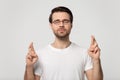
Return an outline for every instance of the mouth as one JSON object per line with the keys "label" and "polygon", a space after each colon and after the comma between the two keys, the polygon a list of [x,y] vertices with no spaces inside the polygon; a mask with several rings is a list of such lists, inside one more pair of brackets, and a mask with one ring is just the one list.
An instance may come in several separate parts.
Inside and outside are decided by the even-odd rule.
{"label": "mouth", "polygon": [[65,32],[66,30],[62,28],[58,29],[59,32]]}

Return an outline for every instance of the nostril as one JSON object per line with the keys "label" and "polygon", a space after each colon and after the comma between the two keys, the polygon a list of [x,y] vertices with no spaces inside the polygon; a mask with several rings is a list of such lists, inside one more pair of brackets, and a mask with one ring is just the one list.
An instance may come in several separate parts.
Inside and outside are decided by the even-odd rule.
{"label": "nostril", "polygon": [[59,27],[64,27],[64,25],[60,25]]}

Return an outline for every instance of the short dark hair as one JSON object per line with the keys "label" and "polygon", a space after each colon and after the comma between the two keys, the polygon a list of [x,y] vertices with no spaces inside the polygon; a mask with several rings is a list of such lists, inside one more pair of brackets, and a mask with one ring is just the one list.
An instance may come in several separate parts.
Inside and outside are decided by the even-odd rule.
{"label": "short dark hair", "polygon": [[51,11],[51,13],[49,17],[49,22],[52,23],[52,17],[53,13],[58,12],[65,12],[69,14],[70,18],[70,21],[72,24],[73,20],[73,15],[70,9],[66,7],[62,6],[60,6],[53,8]]}

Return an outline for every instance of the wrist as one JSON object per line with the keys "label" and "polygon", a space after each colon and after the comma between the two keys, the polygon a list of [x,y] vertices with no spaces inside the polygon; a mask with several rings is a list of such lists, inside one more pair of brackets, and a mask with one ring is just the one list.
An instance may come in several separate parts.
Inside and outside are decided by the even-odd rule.
{"label": "wrist", "polygon": [[26,65],[26,70],[33,70],[34,66],[32,65]]}
{"label": "wrist", "polygon": [[93,63],[100,63],[100,59],[92,59]]}

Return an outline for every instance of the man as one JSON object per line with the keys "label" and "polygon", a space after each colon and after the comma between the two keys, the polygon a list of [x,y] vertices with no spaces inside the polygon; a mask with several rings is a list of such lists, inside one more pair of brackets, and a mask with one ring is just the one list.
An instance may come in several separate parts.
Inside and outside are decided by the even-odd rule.
{"label": "man", "polygon": [[29,47],[29,51],[26,57],[26,69],[24,77],[24,80],[84,80],[84,74],[86,74],[88,80],[103,80],[103,74],[101,66],[100,57],[100,49],[94,37],[95,36],[91,36],[91,43],[89,49],[84,49],[80,47],[76,44],[70,41],[69,36],[70,33],[72,28],[73,17],[72,12],[66,7],[61,6],[57,7],[52,10],[50,15],[49,18],[50,25],[52,30],[55,35],[55,40],[54,42],[43,49],[37,51],[37,53],[34,49],[33,44],[32,42]]}

